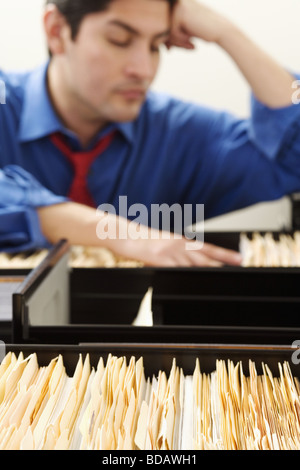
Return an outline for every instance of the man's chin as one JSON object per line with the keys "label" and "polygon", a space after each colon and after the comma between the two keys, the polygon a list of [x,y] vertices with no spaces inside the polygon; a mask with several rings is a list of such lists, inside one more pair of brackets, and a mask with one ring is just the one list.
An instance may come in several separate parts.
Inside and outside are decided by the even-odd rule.
{"label": "man's chin", "polygon": [[128,122],[133,121],[137,118],[140,113],[142,105],[143,104],[138,104],[140,105],[130,106],[130,109],[122,110],[115,110],[117,111],[113,113],[112,112],[113,116],[111,120],[117,122]]}

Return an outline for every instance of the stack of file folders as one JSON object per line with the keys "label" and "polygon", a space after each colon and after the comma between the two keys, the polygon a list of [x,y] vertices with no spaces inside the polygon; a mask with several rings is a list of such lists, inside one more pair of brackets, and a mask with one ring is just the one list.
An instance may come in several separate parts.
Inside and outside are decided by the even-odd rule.
{"label": "stack of file folders", "polygon": [[[146,370],[143,355],[115,355],[110,353],[95,360],[95,354],[78,355],[72,372],[66,367],[67,358],[62,354],[54,355],[54,350],[48,363],[39,365],[39,353],[8,351],[0,366],[0,449],[8,450],[172,450],[298,450],[300,446],[300,391],[298,378],[294,377],[285,353],[277,351],[283,362],[277,362],[277,371],[268,350],[259,352],[272,362],[259,364],[255,359],[257,351],[247,351],[255,360],[244,361],[244,351],[237,352],[242,357],[239,361],[220,359],[228,354],[219,347],[209,352],[216,365],[207,371],[201,350],[190,358],[189,368],[181,367],[170,351],[168,359],[172,362],[169,369],[158,369],[150,376]],[[159,365],[155,354],[165,355],[166,351],[148,349],[144,354],[152,356],[152,368]]]}

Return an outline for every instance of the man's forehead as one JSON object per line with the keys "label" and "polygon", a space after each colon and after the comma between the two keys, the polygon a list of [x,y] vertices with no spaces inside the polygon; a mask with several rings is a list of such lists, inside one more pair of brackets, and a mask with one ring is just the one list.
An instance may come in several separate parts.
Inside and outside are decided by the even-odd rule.
{"label": "man's forehead", "polygon": [[112,10],[125,10],[129,8],[133,8],[135,9],[139,8],[158,9],[156,8],[165,9],[167,12],[171,5],[169,0],[111,0],[108,4],[107,10],[105,11]]}
{"label": "man's forehead", "polygon": [[108,6],[118,3],[123,4],[128,3],[129,1],[132,3],[142,4],[144,2],[148,4],[151,3],[155,4],[159,3],[162,4],[171,5],[171,4],[170,0],[111,0],[108,4]]}
{"label": "man's forehead", "polygon": [[153,31],[153,35],[161,35],[169,33],[170,20],[169,7],[170,3],[166,0],[111,0],[107,9],[91,15],[98,16],[101,21],[105,25],[114,25],[127,28],[129,30],[131,29],[133,33]]}

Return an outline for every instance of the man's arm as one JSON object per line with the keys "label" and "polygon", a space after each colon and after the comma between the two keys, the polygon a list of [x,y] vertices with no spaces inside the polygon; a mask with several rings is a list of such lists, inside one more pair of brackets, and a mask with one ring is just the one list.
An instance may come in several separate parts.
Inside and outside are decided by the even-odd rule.
{"label": "man's arm", "polygon": [[[199,242],[176,237],[172,234],[160,232],[147,227],[138,225],[134,222],[118,216],[101,212],[91,208],[72,202],[37,209],[42,231],[45,237],[53,244],[62,239],[68,239],[71,244],[76,245],[104,247],[123,258],[140,260],[146,265],[171,267],[178,266],[201,266],[218,267],[224,264],[241,265],[241,255],[235,252],[205,243],[199,248]],[[102,237],[104,231],[111,230],[108,236]],[[186,249],[188,244],[191,249]]]}
{"label": "man's arm", "polygon": [[292,104],[292,83],[296,79],[274,60],[265,53],[255,44],[235,25],[229,20],[213,10],[195,0],[179,0],[174,10],[172,25],[172,33],[168,45],[169,47],[173,45],[189,49],[193,48],[193,38],[201,39],[208,42],[213,42],[219,45],[224,51],[230,55],[248,82],[256,98],[265,105],[271,108],[279,108],[288,106]]}
{"label": "man's arm", "polygon": [[[116,254],[128,259],[136,259],[147,265],[166,266],[219,266],[223,264],[241,264],[241,256],[235,252],[206,244],[200,249],[196,241],[187,240],[181,237],[177,238],[172,234],[159,232],[133,222],[121,217],[101,212],[86,206],[71,202],[50,192],[26,171],[16,166],[9,166],[0,171],[0,250],[5,251],[18,251],[41,248],[56,243],[62,239],[67,239],[71,245],[78,245],[100,247],[104,247]],[[193,250],[187,250],[188,243]]]}

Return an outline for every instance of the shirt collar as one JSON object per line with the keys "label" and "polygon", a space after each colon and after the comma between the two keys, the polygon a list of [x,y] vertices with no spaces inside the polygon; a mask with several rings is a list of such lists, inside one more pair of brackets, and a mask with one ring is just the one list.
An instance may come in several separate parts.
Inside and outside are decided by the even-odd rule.
{"label": "shirt collar", "polygon": [[[57,115],[51,103],[47,88],[47,73],[49,62],[46,63],[31,72],[25,85],[24,96],[24,102],[21,117],[18,138],[21,143],[37,140],[50,135],[56,132],[61,132],[66,134],[70,133],[64,126]],[[109,130],[115,129],[120,131],[131,144],[133,140],[133,122],[124,122],[122,123],[115,123],[108,126]],[[107,129],[103,129],[98,136],[107,133]]]}

